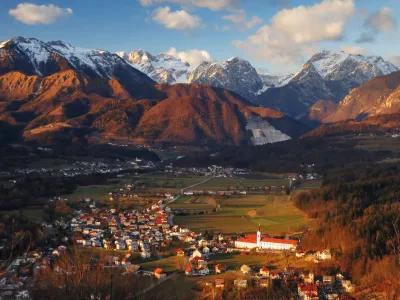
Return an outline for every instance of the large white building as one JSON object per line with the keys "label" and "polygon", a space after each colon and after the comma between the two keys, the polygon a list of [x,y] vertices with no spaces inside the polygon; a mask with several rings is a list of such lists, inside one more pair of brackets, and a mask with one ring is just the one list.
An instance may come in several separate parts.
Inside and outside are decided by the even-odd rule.
{"label": "large white building", "polygon": [[248,235],[244,238],[239,238],[235,243],[235,248],[248,249],[252,249],[256,248],[263,249],[286,250],[295,250],[298,245],[298,241],[294,240],[290,240],[273,238],[268,235],[262,235],[260,228],[255,235]]}

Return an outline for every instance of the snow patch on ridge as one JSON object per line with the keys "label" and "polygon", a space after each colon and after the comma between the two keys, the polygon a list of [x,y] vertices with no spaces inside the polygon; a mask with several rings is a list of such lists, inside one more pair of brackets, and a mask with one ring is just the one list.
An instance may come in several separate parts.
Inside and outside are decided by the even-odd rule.
{"label": "snow patch on ridge", "polygon": [[260,117],[251,116],[247,121],[246,130],[251,131],[253,136],[251,138],[253,145],[261,145],[285,141],[292,139],[287,135],[273,127],[269,122],[265,120]]}

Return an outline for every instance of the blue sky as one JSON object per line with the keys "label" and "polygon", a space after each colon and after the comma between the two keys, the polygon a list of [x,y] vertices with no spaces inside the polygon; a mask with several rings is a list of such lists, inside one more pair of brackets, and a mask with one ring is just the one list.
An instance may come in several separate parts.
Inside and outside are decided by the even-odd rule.
{"label": "blue sky", "polygon": [[218,0],[117,0],[113,1],[85,0],[58,0],[25,2],[14,0],[1,0],[0,5],[0,40],[5,40],[15,36],[34,37],[45,41],[62,40],[81,47],[105,49],[112,52],[121,51],[129,52],[137,48],[142,48],[154,54],[167,51],[175,47],[182,58],[198,55],[193,49],[207,51],[213,60],[224,60],[234,56],[241,56],[250,61],[257,68],[267,69],[273,73],[282,73],[296,71],[310,55],[323,49],[334,50],[344,49],[346,52],[379,55],[398,64],[400,44],[398,36],[396,15],[400,15],[400,0]]}

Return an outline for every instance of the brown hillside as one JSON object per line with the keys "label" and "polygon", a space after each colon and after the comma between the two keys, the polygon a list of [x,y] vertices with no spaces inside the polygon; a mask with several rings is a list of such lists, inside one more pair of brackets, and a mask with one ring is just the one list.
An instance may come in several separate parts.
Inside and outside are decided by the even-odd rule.
{"label": "brown hillside", "polygon": [[309,132],[303,136],[303,138],[314,137],[330,136],[351,134],[375,133],[380,134],[396,130],[400,130],[400,112],[395,114],[391,114],[368,117],[360,121],[352,120],[343,121],[336,123],[332,125],[324,125],[319,127],[314,130]]}
{"label": "brown hillside", "polygon": [[336,110],[338,106],[338,104],[334,102],[327,100],[321,100],[317,102],[310,108],[308,119],[314,121],[318,121],[320,122],[326,118]]}
{"label": "brown hillside", "polygon": [[58,134],[72,139],[75,134],[89,134],[94,133],[101,138],[130,138],[148,143],[157,142],[165,142],[187,144],[228,144],[235,145],[250,142],[249,136],[246,131],[246,119],[252,115],[261,116],[279,130],[295,138],[305,133],[307,129],[296,121],[272,109],[253,107],[247,101],[236,94],[223,89],[197,85],[134,85],[114,79],[95,78],[89,77],[80,72],[70,69],[46,77],[28,76],[18,72],[10,72],[0,76],[0,121],[24,128],[25,139],[50,142],[59,139]]}
{"label": "brown hillside", "polygon": [[400,112],[400,71],[386,76],[374,78],[360,87],[355,89],[339,103],[337,109],[323,120],[324,123],[333,123],[349,119],[361,119],[370,116],[374,116],[386,114],[391,114]]}

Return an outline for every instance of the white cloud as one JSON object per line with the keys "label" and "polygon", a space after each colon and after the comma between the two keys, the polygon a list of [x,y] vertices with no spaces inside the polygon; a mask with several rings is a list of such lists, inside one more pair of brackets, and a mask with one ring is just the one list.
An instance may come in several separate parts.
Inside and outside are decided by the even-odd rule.
{"label": "white cloud", "polygon": [[294,8],[282,10],[272,17],[269,25],[263,26],[253,35],[244,41],[235,41],[232,43],[257,59],[264,60],[268,60],[272,63],[280,64],[285,63],[299,63],[319,49],[318,42],[338,40],[343,37],[345,26],[352,15],[356,14],[354,0],[325,0],[312,6],[299,6]]}
{"label": "white cloud", "polygon": [[365,31],[361,33],[360,37],[356,41],[356,43],[374,43],[379,33],[394,33],[397,29],[397,20],[393,15],[391,9],[387,7],[382,7],[379,11],[375,12],[370,15],[365,19],[364,24]]}
{"label": "white cloud", "polygon": [[392,14],[392,13],[391,9],[387,7],[383,7],[378,11],[372,14],[366,19],[365,24],[366,27],[378,32],[391,32],[395,31],[397,26],[397,22],[395,18]]}
{"label": "white cloud", "polygon": [[19,21],[26,24],[30,25],[39,24],[50,24],[56,22],[58,19],[72,15],[73,12],[71,8],[61,8],[52,4],[48,5],[38,5],[30,3],[21,3],[14,9],[9,10],[9,14]]}
{"label": "white cloud", "polygon": [[153,20],[161,24],[165,27],[169,29],[182,30],[191,30],[203,27],[201,19],[198,16],[192,15],[183,10],[179,10],[174,12],[171,11],[169,7],[160,7],[153,12]]}
{"label": "white cloud", "polygon": [[149,6],[166,2],[180,4],[181,6],[190,7],[198,7],[212,9],[210,10],[216,11],[236,8],[239,1],[240,0],[139,0],[140,3],[144,6]]}
{"label": "white cloud", "polygon": [[211,57],[210,53],[204,50],[200,50],[194,49],[186,51],[180,52],[178,52],[176,48],[171,48],[168,52],[168,54],[176,57],[181,59],[182,60],[187,62],[194,68],[198,66],[201,62],[206,61],[213,61],[212,57]]}
{"label": "white cloud", "polygon": [[222,19],[229,21],[235,24],[238,29],[241,30],[250,29],[262,23],[262,19],[256,16],[253,16],[249,21],[247,18],[246,12],[242,9],[241,9],[232,14],[223,16]]}
{"label": "white cloud", "polygon": [[357,54],[366,55],[367,53],[366,49],[362,48],[363,47],[353,46],[343,45],[342,47],[341,45],[341,50],[346,53],[351,54]]}

